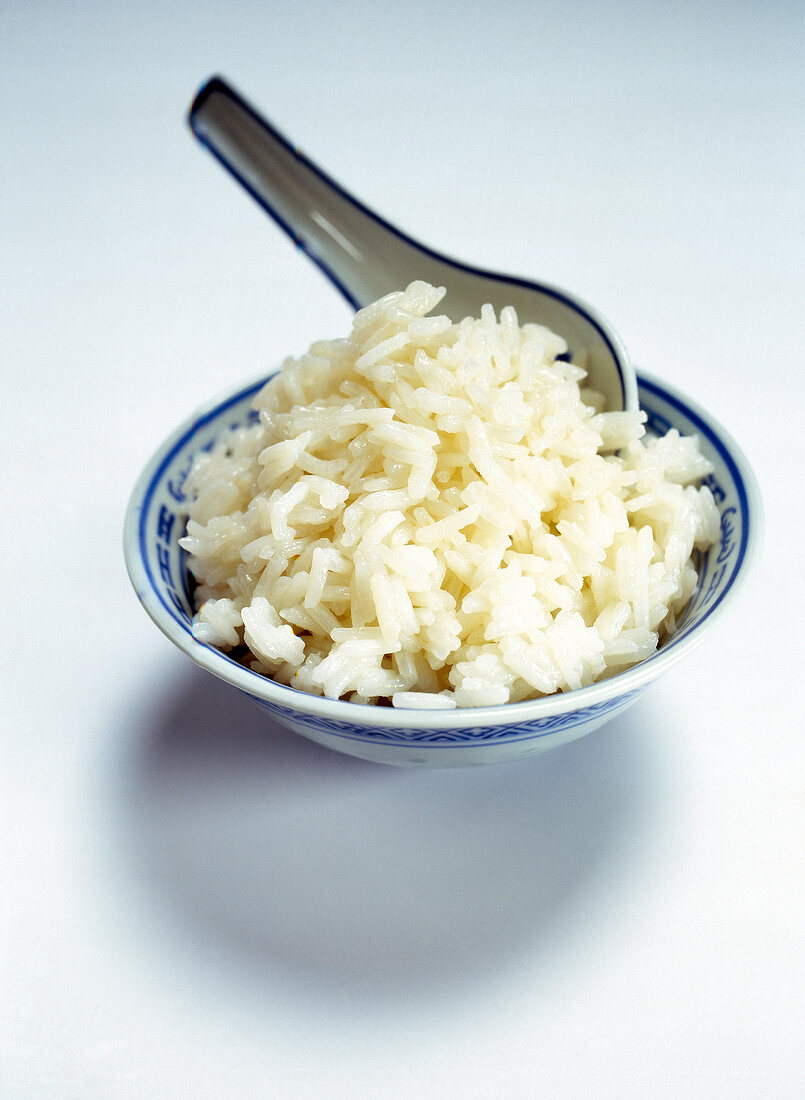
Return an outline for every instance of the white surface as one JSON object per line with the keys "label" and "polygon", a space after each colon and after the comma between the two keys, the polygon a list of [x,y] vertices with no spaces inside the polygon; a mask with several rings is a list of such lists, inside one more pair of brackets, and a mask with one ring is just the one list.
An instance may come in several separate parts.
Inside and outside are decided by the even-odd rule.
{"label": "white surface", "polygon": [[[3,487],[4,618],[10,628],[2,670],[2,822],[3,974],[0,983],[0,1093],[4,1098],[325,1097],[801,1096],[802,1089],[805,785],[799,711],[802,590],[794,539],[802,536],[803,274],[803,18],[801,4],[387,4],[229,3],[197,5],[6,4],[0,13],[3,65],[2,333],[7,446]],[[458,258],[570,286],[608,314],[637,361],[715,411],[754,462],[767,505],[766,550],[752,585],[713,639],[619,720],[582,741],[522,764],[462,773],[407,773],[352,761],[279,733],[259,711],[195,669],[156,632],[128,587],[119,541],[127,493],[153,447],[200,399],[347,325],[348,307],[188,135],[183,114],[199,82],[220,70],[337,178],[396,223]]]}

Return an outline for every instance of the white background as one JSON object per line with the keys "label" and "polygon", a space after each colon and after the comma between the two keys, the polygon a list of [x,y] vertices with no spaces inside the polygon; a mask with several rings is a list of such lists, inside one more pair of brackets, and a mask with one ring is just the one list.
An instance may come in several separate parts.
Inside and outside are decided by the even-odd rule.
{"label": "white background", "polygon": [[[798,702],[802,679],[802,438],[805,263],[804,19],[801,3],[381,3],[9,3],[3,9],[0,343],[3,352],[2,615],[7,627],[2,663],[0,1093],[4,1098],[319,1097],[791,1097],[803,1095],[805,778]],[[397,225],[459,259],[564,285],[596,304],[620,332],[637,363],[708,407],[736,437],[756,470],[766,505],[766,548],[749,588],[703,646],[620,719],[578,743],[520,764],[463,772],[409,772],[351,761],[280,731],[259,710],[198,670],[160,635],[137,603],[122,562],[121,530],[129,489],[154,448],[200,401],[311,343],[345,333],[351,312],[319,274],[190,137],[184,114],[200,82],[220,71],[330,173]]]}

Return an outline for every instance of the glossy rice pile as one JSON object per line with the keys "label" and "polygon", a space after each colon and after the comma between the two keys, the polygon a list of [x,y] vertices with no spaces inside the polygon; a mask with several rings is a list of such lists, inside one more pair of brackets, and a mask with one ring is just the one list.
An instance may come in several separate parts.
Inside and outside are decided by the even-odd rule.
{"label": "glossy rice pile", "polygon": [[187,487],[194,499],[182,544],[198,584],[194,635],[205,643],[235,651],[250,668],[301,690],[362,703],[441,707],[500,704],[576,689],[652,655],[689,599],[697,580],[691,553],[716,541],[719,517],[710,492],[698,482],[710,469],[694,437],[646,438],[643,413],[601,412],[601,397],[583,388],[584,370],[561,359],[566,343],[541,325],[522,324],[511,307],[455,322],[432,313],[445,292],[424,283],[416,283],[358,312],[348,337],[314,344],[306,355],[286,361],[255,398],[258,423],[232,431],[196,459]]}

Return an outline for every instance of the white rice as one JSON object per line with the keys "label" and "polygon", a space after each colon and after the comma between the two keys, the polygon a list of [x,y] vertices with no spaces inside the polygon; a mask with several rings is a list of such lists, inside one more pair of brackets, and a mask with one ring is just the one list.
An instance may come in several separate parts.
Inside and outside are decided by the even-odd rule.
{"label": "white rice", "polygon": [[603,412],[601,396],[582,388],[585,371],[556,357],[567,351],[563,339],[537,324],[520,325],[512,307],[454,323],[445,317],[427,317],[445,292],[418,281],[358,312],[349,338],[314,344],[306,355],[287,361],[254,399],[260,422],[228,433],[196,460],[187,485],[193,499],[183,545],[198,583],[194,636],[223,649],[249,648],[244,660],[253,670],[308,692],[364,703],[441,707],[500,704],[578,688],[647,658],[670,631],[697,584],[692,551],[715,542],[720,521],[711,493],[697,481],[710,470],[695,438],[682,438],[674,429],[661,439],[646,438],[643,413]]}

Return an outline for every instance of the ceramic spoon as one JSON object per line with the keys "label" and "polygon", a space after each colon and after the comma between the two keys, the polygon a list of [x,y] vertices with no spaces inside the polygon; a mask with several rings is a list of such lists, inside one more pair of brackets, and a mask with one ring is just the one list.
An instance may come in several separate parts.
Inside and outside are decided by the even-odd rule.
{"label": "ceramic spoon", "polygon": [[603,317],[576,296],[552,286],[479,270],[448,258],[411,239],[360,203],[302,154],[220,77],[208,80],[193,101],[188,119],[194,134],[270,214],[356,309],[419,278],[448,290],[438,309],[455,319],[479,314],[481,305],[491,303],[498,311],[505,305],[514,305],[521,323],[530,321],[542,324],[563,336],[569,347],[568,357],[587,368],[589,384],[603,393],[611,410],[638,408],[635,373],[621,341]]}

